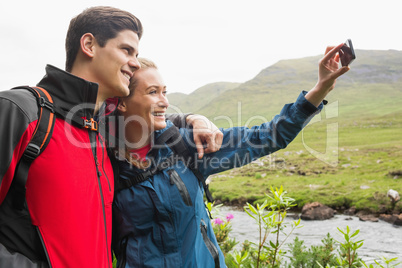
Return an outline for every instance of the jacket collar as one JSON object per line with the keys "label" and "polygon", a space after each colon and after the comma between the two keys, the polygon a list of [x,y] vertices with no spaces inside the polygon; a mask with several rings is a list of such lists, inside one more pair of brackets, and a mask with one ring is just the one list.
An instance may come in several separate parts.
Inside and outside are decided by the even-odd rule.
{"label": "jacket collar", "polygon": [[[151,149],[148,153],[146,158],[150,161],[151,161],[152,165],[149,167],[145,170],[149,170],[154,167],[157,162],[158,163],[163,160],[165,156],[169,153],[170,149],[164,144],[166,143],[160,144],[156,147],[155,148],[155,143],[158,138],[171,127],[174,126],[172,122],[168,120],[166,120],[167,125],[164,129],[158,130],[153,132],[151,140]],[[120,175],[126,176],[132,174],[133,171],[137,171],[141,169],[132,165],[127,162],[125,158],[119,158],[119,161]],[[117,158],[120,156],[116,156]]]}
{"label": "jacket collar", "polygon": [[54,104],[61,113],[61,117],[72,116],[76,118],[90,119],[94,117],[94,112],[98,90],[98,84],[94,83],[73,75],[69,73],[51,65],[46,65],[46,74],[37,85],[37,86],[45,88],[52,96]]}

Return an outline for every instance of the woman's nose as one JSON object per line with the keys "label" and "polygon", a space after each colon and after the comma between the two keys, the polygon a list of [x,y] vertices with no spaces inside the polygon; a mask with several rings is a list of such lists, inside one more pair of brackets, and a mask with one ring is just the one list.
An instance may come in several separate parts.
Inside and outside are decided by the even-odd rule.
{"label": "woman's nose", "polygon": [[167,108],[169,106],[169,102],[166,96],[167,95],[161,94],[160,97],[159,104],[158,102],[159,106]]}

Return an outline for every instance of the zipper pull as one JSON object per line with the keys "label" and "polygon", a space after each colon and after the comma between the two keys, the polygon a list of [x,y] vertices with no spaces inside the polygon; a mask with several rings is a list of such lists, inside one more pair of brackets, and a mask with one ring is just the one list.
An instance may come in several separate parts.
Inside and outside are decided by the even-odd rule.
{"label": "zipper pull", "polygon": [[95,160],[97,173],[98,177],[101,177],[102,176],[102,172],[99,170],[99,162],[96,156]]}

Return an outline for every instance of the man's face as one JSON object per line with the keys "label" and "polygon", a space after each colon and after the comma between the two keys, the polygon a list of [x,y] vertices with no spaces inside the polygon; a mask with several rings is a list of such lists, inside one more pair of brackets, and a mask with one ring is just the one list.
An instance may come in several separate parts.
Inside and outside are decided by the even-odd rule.
{"label": "man's face", "polygon": [[134,32],[130,30],[123,30],[114,38],[107,41],[104,47],[100,47],[98,43],[94,48],[94,56],[92,59],[93,73],[95,80],[99,85],[99,90],[98,95],[101,95],[104,99],[112,97],[123,97],[129,95],[129,87],[130,79],[133,75],[134,71],[141,68],[137,59],[139,40],[138,35]]}

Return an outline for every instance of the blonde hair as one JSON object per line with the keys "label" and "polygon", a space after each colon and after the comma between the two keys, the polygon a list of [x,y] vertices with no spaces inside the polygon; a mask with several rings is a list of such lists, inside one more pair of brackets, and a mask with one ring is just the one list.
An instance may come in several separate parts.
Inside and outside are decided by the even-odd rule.
{"label": "blonde hair", "polygon": [[[151,68],[158,69],[156,64],[152,61],[148,59],[144,58],[138,58],[138,60],[140,64],[141,69],[146,69]],[[138,80],[134,78],[136,77],[134,76],[133,76],[130,81],[130,86],[129,84],[130,92],[130,96],[131,96],[135,89],[138,83]]]}

